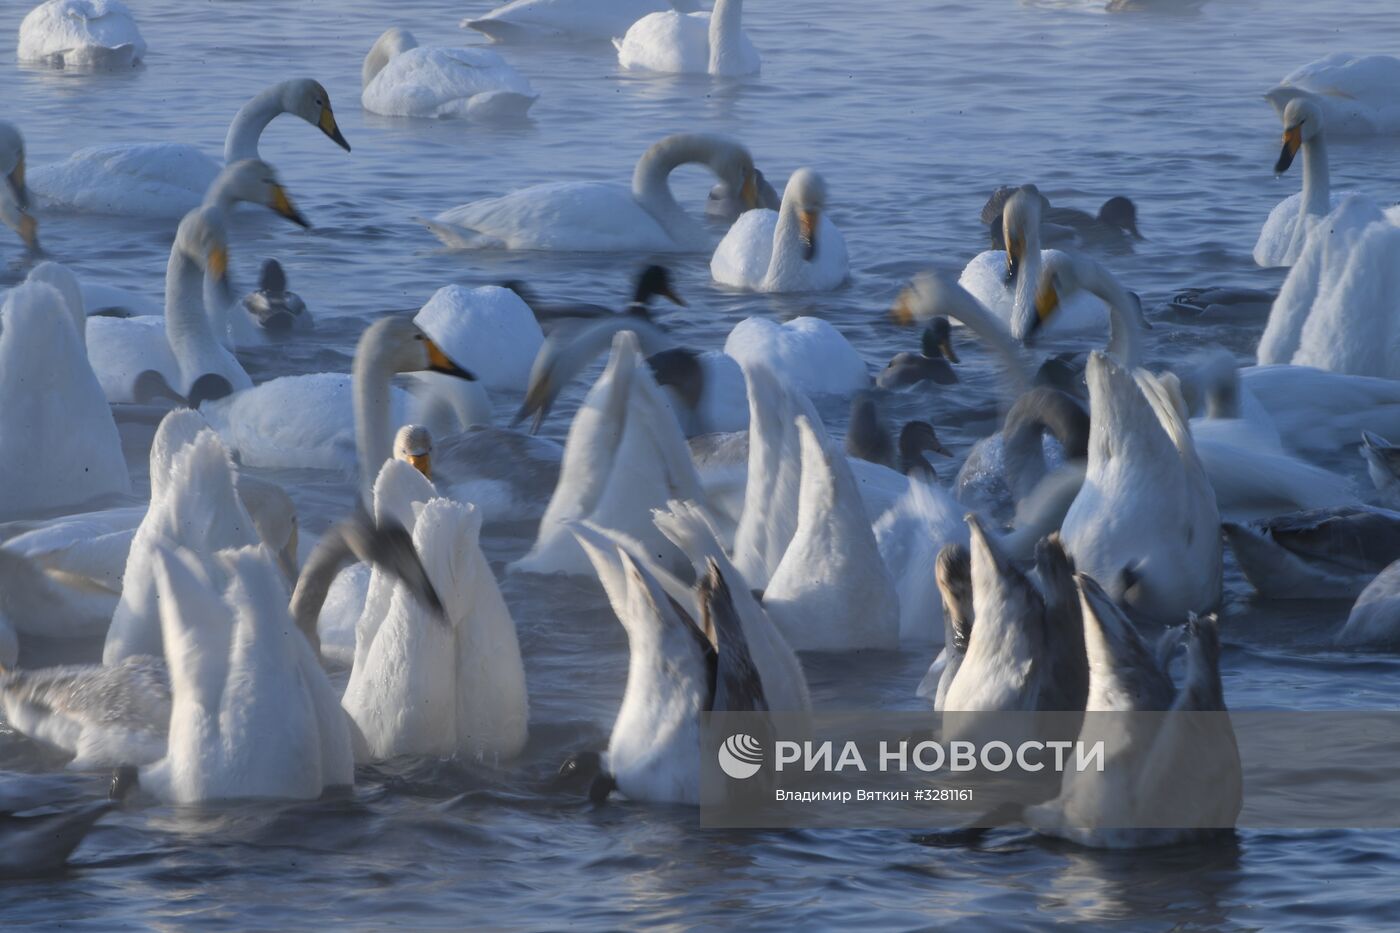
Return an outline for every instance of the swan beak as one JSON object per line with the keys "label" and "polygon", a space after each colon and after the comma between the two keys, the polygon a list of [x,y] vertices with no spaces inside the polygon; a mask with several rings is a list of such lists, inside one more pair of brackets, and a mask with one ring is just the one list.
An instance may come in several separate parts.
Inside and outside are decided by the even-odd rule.
{"label": "swan beak", "polygon": [[14,198],[21,208],[28,208],[28,194],[25,183],[25,159],[21,156],[18,160],[16,166],[7,177]]}
{"label": "swan beak", "polygon": [[1275,174],[1282,174],[1289,168],[1302,143],[1301,130],[1301,123],[1285,130],[1282,139],[1282,150],[1274,168]]}
{"label": "swan beak", "polygon": [[1036,317],[1032,320],[1027,336],[1027,340],[1036,333],[1043,324],[1058,310],[1060,302],[1060,296],[1051,279],[1047,277],[1038,289],[1035,298]]}
{"label": "swan beak", "polygon": [[292,203],[284,188],[278,184],[273,184],[272,189],[272,200],[271,207],[278,214],[305,228],[310,228],[310,224],[299,212]]}
{"label": "swan beak", "polygon": [[759,200],[756,177],[756,173],[752,171],[746,174],[741,190],[741,198],[745,210],[751,210],[759,207]]}
{"label": "swan beak", "polygon": [[324,106],[322,110],[318,121],[318,127],[323,133],[347,152],[351,151],[351,147],[340,131],[333,113],[329,106]]}
{"label": "swan beak", "polygon": [[512,420],[511,427],[518,425],[533,413],[534,417],[531,434],[537,433],[551,409],[556,393],[548,376],[537,381],[531,381],[521,406]]}
{"label": "swan beak", "polygon": [[408,454],[405,458],[406,462],[415,468],[424,476],[430,480],[432,479],[431,460],[431,453],[424,453],[422,454]]}
{"label": "swan beak", "polygon": [[228,267],[228,253],[226,247],[219,245],[210,249],[206,261],[206,270],[211,279],[217,283],[223,283],[226,279]]}
{"label": "swan beak", "polygon": [[37,234],[38,224],[36,218],[25,212],[21,217],[17,232],[30,251],[38,251],[39,247]]}
{"label": "swan beak", "polygon": [[817,250],[817,242],[816,237],[820,219],[819,211],[799,210],[799,218],[800,238],[804,246],[803,258],[808,261],[814,260]]}
{"label": "swan beak", "polygon": [[1023,235],[1013,235],[1006,243],[1006,271],[1005,282],[1010,283],[1015,281],[1025,253],[1025,240]]}
{"label": "swan beak", "polygon": [[429,362],[427,370],[472,381],[476,380],[475,375],[469,371],[453,362],[431,339],[424,338]]}

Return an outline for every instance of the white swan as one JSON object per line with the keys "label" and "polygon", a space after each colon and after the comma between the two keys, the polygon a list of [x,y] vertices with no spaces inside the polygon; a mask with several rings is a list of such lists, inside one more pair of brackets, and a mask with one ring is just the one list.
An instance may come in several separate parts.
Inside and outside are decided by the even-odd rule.
{"label": "white swan", "polygon": [[496,42],[571,41],[607,41],[624,34],[631,25],[648,14],[673,9],[691,13],[697,8],[693,0],[584,0],[513,0],[480,17],[464,19],[460,26],[477,30]]}
{"label": "white swan", "polygon": [[742,145],[728,138],[706,134],[676,134],[662,139],[647,150],[636,165],[631,186],[602,182],[563,182],[539,185],[449,209],[430,221],[421,220],[448,247],[591,252],[636,251],[669,251],[690,252],[707,250],[712,242],[711,234],[677,203],[669,188],[668,175],[678,166],[694,163],[703,164],[734,190],[741,191],[746,206],[756,206],[756,180],[752,157]]}
{"label": "white swan", "polygon": [[28,250],[33,251],[38,249],[37,220],[29,210],[29,194],[26,182],[25,148],[22,135],[15,125],[6,121],[0,121],[0,221],[18,234]]}
{"label": "white swan", "polygon": [[12,515],[17,509],[32,513],[69,507],[100,497],[130,494],[131,484],[118,433],[100,384],[86,363],[82,337],[75,327],[66,299],[57,289],[37,281],[12,288],[0,308],[0,397],[5,400],[0,416],[0,485],[10,506],[0,511]]}
{"label": "white swan", "polygon": [[1340,645],[1359,647],[1391,647],[1400,642],[1400,561],[1389,565],[1370,582],[1356,599],[1342,628],[1337,634],[1335,640]]}
{"label": "white swan", "polygon": [[898,597],[893,579],[882,560],[854,480],[843,454],[825,436],[819,425],[800,415],[796,421],[802,458],[796,529],[764,592],[764,607],[792,645],[799,650],[842,650],[852,648],[892,648],[898,645],[900,627]]}
{"label": "white swan", "polygon": [[386,116],[435,118],[466,117],[477,121],[523,117],[538,97],[528,82],[496,52],[480,48],[420,47],[411,32],[394,26],[381,35],[365,58],[362,69],[362,105],[366,111]]}
{"label": "white swan", "polygon": [[801,392],[812,395],[847,395],[870,386],[872,382],[866,363],[846,338],[825,319],[803,316],[780,323],[768,318],[750,317],[736,325],[725,340],[724,353],[738,361],[745,370],[760,364],[772,369]]}
{"label": "white swan", "polygon": [[523,392],[528,387],[531,367],[543,342],[543,333],[529,306],[512,290],[495,286],[487,286],[469,289],[458,285],[440,287],[414,317],[414,321],[448,357],[473,374],[481,384],[491,389],[507,389]]}
{"label": "white swan", "polygon": [[1400,58],[1386,55],[1359,56],[1337,52],[1302,66],[1289,74],[1265,96],[1281,115],[1288,102],[1300,95],[1310,95],[1323,113],[1330,131],[1340,135],[1394,134],[1400,132],[1400,102],[1396,101],[1393,89],[1400,84]]}
{"label": "white swan", "polygon": [[820,175],[803,167],[789,179],[779,210],[751,210],[740,214],[715,251],[710,264],[711,276],[721,284],[760,292],[815,292],[836,289],[850,277],[845,240],[826,214],[826,186]]}
{"label": "white swan", "polygon": [[[529,708],[516,628],[479,544],[481,514],[472,506],[434,497],[419,507],[413,531],[414,546],[442,603],[442,614],[431,612],[407,586],[395,584],[385,615],[358,633],[357,658],[342,702],[364,741],[362,758],[379,761],[398,755],[456,755],[492,763],[514,757],[525,746]],[[410,464],[396,460],[384,464],[384,471],[414,470]]]}
{"label": "white swan", "polygon": [[677,74],[706,74],[725,77],[757,74],[761,68],[759,55],[742,28],[742,0],[716,0],[712,12],[683,13],[676,10],[651,13],[634,22],[621,39],[614,39],[619,63],[624,69]]}
{"label": "white swan", "polygon": [[642,544],[659,565],[673,571],[687,565],[682,554],[653,526],[651,511],[674,499],[704,501],[704,493],[675,415],[646,368],[634,333],[627,330],[616,335],[608,365],[588,394],[569,428],[558,482],[540,524],[538,536],[530,551],[511,565],[511,570],[538,573],[588,574],[590,565],[568,525],[585,520],[596,526],[626,535]]}
{"label": "white swan", "polygon": [[1268,599],[1355,599],[1387,567],[1400,558],[1400,513],[1372,506],[1347,506],[1296,512],[1243,524],[1228,522],[1222,526],[1243,573],[1261,596]]}
{"label": "white swan", "polygon": [[295,79],[275,84],[251,98],[232,119],[225,142],[222,164],[196,147],[185,143],[116,144],[86,148],[75,153],[63,162],[39,167],[30,172],[29,186],[45,206],[65,210],[116,215],[179,218],[201,204],[210,186],[225,166],[244,159],[261,159],[257,146],[263,129],[279,114],[292,113],[314,126],[348,152],[350,148],[337,125],[326,90],[317,82],[309,79]]}
{"label": "white swan", "polygon": [[931,571],[943,547],[951,543],[966,544],[968,528],[962,519],[965,510],[936,482],[915,477],[909,484],[906,494],[876,520],[873,529],[882,559],[895,580],[900,612],[900,642],[942,642],[945,634],[944,612],[935,575]]}
{"label": "white swan", "polygon": [[192,552],[159,545],[152,555],[165,655],[171,678],[171,713],[165,758],[140,769],[141,786],[163,800],[176,803],[255,797],[314,799],[328,788],[354,784],[350,724],[310,646],[293,625],[288,611],[286,587],[266,549],[247,547],[201,557]]}
{"label": "white swan", "polygon": [[1303,163],[1303,183],[1301,192],[1284,200],[1274,207],[1262,228],[1253,251],[1254,262],[1263,267],[1290,266],[1297,262],[1312,231],[1337,203],[1331,192],[1327,152],[1324,135],[1325,121],[1321,110],[1311,97],[1298,97],[1288,102],[1280,112],[1284,127],[1282,150],[1275,167],[1276,174],[1284,174],[1301,148]]}
{"label": "white swan", "polygon": [[100,70],[130,68],[144,58],[147,47],[128,8],[119,0],[46,0],[27,14],[20,26],[16,58],[21,63],[38,64],[61,69]]}
{"label": "white swan", "polygon": [[[1035,305],[1035,292],[1044,260],[1064,255],[1058,250],[1041,250],[1041,196],[1021,188],[1010,197],[1003,208],[1002,221],[1007,250],[990,250],[980,253],[969,262],[957,282],[1003,323],[1014,339],[1024,341],[1039,329]],[[1108,322],[1105,300],[1095,293],[1085,290],[1063,295],[1063,304],[1046,331],[1052,335],[1102,331]]]}

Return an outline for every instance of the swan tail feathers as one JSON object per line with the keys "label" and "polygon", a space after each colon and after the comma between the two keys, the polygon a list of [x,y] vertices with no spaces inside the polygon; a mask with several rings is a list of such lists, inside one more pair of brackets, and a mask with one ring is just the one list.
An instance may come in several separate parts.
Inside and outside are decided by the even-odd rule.
{"label": "swan tail feathers", "polygon": [[465,112],[467,117],[474,120],[493,121],[523,119],[533,104],[538,98],[538,94],[524,94],[512,91],[496,90],[475,94],[467,101]]}

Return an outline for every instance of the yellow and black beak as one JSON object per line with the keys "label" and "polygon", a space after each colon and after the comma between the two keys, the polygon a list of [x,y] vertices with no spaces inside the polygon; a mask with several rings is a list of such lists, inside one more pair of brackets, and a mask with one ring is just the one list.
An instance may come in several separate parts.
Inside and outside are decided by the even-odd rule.
{"label": "yellow and black beak", "polygon": [[1058,309],[1060,304],[1060,295],[1051,278],[1047,277],[1036,291],[1035,302],[1036,317],[1032,320],[1026,336],[1027,341],[1050,319]]}
{"label": "yellow and black beak", "polygon": [[476,381],[476,376],[468,370],[459,366],[454,362],[430,339],[425,337],[424,342],[426,347],[429,362],[428,371],[440,373],[472,381]]}
{"label": "yellow and black beak", "polygon": [[26,167],[24,158],[21,154],[14,169],[6,176],[13,198],[21,208],[28,208],[28,194],[25,182]]}
{"label": "yellow and black beak", "polygon": [[746,211],[759,207],[759,198],[756,174],[753,170],[745,174],[745,178],[740,193],[743,206]]}
{"label": "yellow and black beak", "polygon": [[272,198],[271,207],[278,214],[305,228],[310,228],[310,224],[292,203],[284,188],[279,184],[273,184],[272,189]]}
{"label": "yellow and black beak", "polygon": [[431,452],[419,454],[406,454],[405,460],[427,478],[432,480],[431,459]]}
{"label": "yellow and black beak", "polygon": [[32,252],[39,252],[39,246],[37,233],[38,225],[36,218],[30,214],[26,212],[21,213],[17,232],[27,247]]}
{"label": "yellow and black beak", "polygon": [[344,137],[339,128],[331,108],[327,105],[323,107],[317,124],[321,131],[347,152],[351,151],[351,147]]}
{"label": "yellow and black beak", "polygon": [[534,416],[531,434],[537,433],[551,409],[557,393],[553,388],[552,380],[546,376],[530,383],[520,407],[511,422],[513,428],[532,415]]}
{"label": "yellow and black beak", "polygon": [[819,212],[810,210],[799,210],[799,232],[801,241],[803,245],[803,258],[808,261],[812,261],[816,254],[818,246],[817,241],[817,232],[820,222]]}
{"label": "yellow and black beak", "polygon": [[1006,246],[1006,271],[1005,282],[1010,283],[1015,281],[1024,258],[1026,247],[1024,236],[1017,234],[1007,239]]}
{"label": "yellow and black beak", "polygon": [[1301,123],[1285,130],[1282,139],[1282,150],[1274,168],[1275,174],[1282,174],[1289,168],[1302,144]]}

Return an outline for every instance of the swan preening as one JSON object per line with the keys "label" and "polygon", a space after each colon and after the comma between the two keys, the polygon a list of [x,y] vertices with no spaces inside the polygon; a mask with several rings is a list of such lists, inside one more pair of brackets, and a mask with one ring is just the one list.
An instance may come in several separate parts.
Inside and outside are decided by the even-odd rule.
{"label": "swan preening", "polygon": [[362,104],[366,111],[387,116],[435,118],[466,117],[477,121],[523,117],[537,98],[528,81],[494,52],[486,49],[422,47],[406,29],[395,27],[382,34],[366,56],[362,69]]}
{"label": "swan preening", "polygon": [[758,203],[753,158],[742,145],[725,137],[707,134],[685,133],[666,137],[649,148],[637,163],[630,188],[619,184],[596,182],[559,182],[525,188],[512,193],[455,207],[422,222],[449,247],[561,251],[702,251],[712,242],[710,233],[677,203],[669,187],[669,174],[680,165],[698,163],[707,167],[751,208]]}
{"label": "swan preening", "polygon": [[684,12],[673,10],[651,13],[634,22],[622,37],[614,40],[620,64],[624,69],[677,74],[707,74],[726,77],[754,74],[760,70],[759,55],[742,29],[742,0],[716,0],[712,12]]}
{"label": "swan preening", "polygon": [[38,221],[29,210],[29,194],[26,182],[26,165],[24,141],[19,129],[11,123],[0,120],[0,222],[15,232],[31,252],[38,248]]}
{"label": "swan preening", "polygon": [[1300,97],[1309,97],[1324,115],[1329,129],[1340,135],[1352,136],[1400,133],[1400,107],[1391,91],[1400,80],[1400,59],[1386,55],[1358,56],[1337,52],[1302,66],[1289,74],[1265,96],[1281,116],[1291,101]]}
{"label": "swan preening", "polygon": [[127,6],[119,0],[46,0],[27,14],[20,25],[16,59],[21,62],[61,69],[98,70],[129,68],[144,59],[147,47]]}

